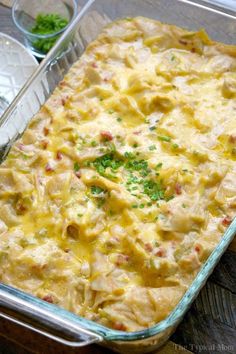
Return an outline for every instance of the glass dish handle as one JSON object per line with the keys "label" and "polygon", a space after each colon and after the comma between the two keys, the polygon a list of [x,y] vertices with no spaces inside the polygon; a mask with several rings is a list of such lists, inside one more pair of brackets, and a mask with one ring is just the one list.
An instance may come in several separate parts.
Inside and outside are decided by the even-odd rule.
{"label": "glass dish handle", "polygon": [[7,297],[0,291],[0,317],[1,317],[42,335],[55,341],[70,347],[80,347],[95,343],[101,342],[103,340],[102,336],[82,327],[80,324],[75,323],[60,315],[61,309],[56,307],[53,312],[46,309],[50,305],[45,303],[45,306],[40,306],[33,303],[30,303],[23,299],[16,297],[12,294],[8,294]]}

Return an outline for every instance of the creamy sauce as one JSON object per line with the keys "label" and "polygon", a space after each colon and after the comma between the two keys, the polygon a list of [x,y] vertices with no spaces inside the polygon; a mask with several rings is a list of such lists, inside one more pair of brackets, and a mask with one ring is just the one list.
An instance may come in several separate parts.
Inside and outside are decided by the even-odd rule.
{"label": "creamy sauce", "polygon": [[236,48],[211,41],[204,31],[192,32],[140,17],[118,21],[105,28],[97,40],[91,43],[79,61],[75,63],[59,86],[32,121],[22,137],[13,147],[7,159],[0,167],[0,280],[85,317],[119,330],[134,331],[152,326],[166,317],[176,305],[216,245],[235,214],[236,200],[236,119]]}

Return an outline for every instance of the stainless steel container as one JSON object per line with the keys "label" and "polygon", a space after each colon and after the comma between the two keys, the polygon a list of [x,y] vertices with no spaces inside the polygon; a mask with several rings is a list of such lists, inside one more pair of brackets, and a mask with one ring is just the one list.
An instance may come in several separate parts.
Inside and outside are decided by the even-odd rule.
{"label": "stainless steel container", "polygon": [[[34,74],[25,85],[0,120],[0,159],[4,159],[13,141],[20,137],[30,120],[43,104],[71,66],[81,55],[89,43],[96,38],[103,26],[110,22],[123,17],[145,16],[193,30],[205,28],[209,35],[215,40],[235,45],[236,31],[236,13],[229,9],[224,9],[219,6],[207,5],[205,0],[194,1],[182,0],[79,0],[80,11],[77,17],[39,66]],[[121,353],[143,353],[151,351],[163,344],[173,332],[196,297],[217,263],[236,233],[236,218],[223,235],[220,243],[212,253],[179,303],[166,319],[151,328],[138,332],[128,333],[110,329],[75,315],[58,307],[3,284],[0,284],[0,316],[21,324],[28,328],[69,346],[82,346],[97,342]]]}

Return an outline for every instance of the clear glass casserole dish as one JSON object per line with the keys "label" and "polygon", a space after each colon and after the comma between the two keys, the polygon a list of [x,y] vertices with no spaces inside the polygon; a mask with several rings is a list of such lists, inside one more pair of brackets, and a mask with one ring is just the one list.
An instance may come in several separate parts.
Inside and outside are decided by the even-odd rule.
{"label": "clear glass casserole dish", "polygon": [[[98,34],[107,23],[123,17],[145,16],[192,30],[204,28],[214,40],[235,44],[236,24],[236,14],[230,10],[224,11],[215,6],[206,7],[205,1],[170,0],[109,0],[79,0],[80,13],[40,65],[34,74],[25,85],[0,120],[0,160],[4,159],[14,141],[21,136],[30,120],[44,103],[72,65],[84,51],[86,47]],[[151,351],[160,346],[170,337],[213,270],[215,266],[233,238],[236,231],[236,218],[224,234],[221,241],[203,266],[190,287],[176,307],[167,318],[151,328],[138,332],[128,333],[110,329],[75,315],[54,305],[45,302],[39,299],[0,283],[0,316],[8,319],[63,343],[69,346],[82,346],[97,342],[121,353],[142,353]]]}

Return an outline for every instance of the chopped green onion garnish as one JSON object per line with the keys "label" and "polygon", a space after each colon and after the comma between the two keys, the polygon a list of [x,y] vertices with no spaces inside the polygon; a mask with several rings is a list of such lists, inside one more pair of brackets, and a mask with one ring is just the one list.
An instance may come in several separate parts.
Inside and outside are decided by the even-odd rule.
{"label": "chopped green onion garnish", "polygon": [[171,141],[171,137],[167,136],[158,136],[158,138],[160,141],[169,142]]}
{"label": "chopped green onion garnish", "polygon": [[80,167],[77,161],[76,163],[75,161],[74,166],[74,171],[77,172],[79,171]]}

